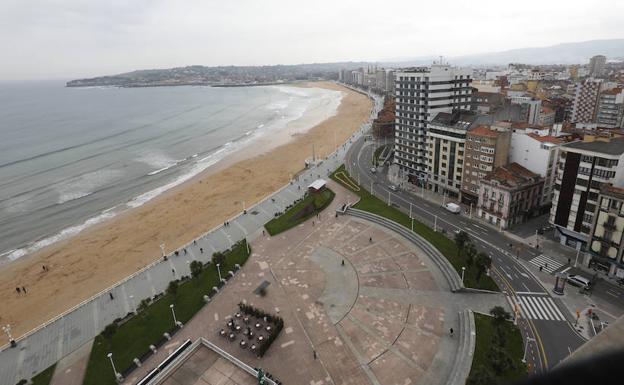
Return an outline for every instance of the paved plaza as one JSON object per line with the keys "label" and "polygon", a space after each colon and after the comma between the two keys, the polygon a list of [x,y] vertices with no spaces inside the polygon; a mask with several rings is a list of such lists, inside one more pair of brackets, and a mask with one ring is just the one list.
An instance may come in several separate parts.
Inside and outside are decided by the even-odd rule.
{"label": "paved plaza", "polygon": [[[127,380],[134,383],[188,338],[204,337],[251,366],[264,368],[285,384],[403,384],[444,384],[448,379],[459,344],[459,336],[449,336],[449,328],[459,329],[458,312],[466,308],[487,312],[494,305],[504,305],[504,297],[494,294],[451,293],[446,282],[421,250],[397,235],[376,225],[355,218],[333,215],[335,209],[347,199],[345,190],[330,182],[331,188],[337,192],[334,202],[321,215],[275,237],[259,236],[251,244],[253,251],[249,261],[212,301],[177,334],[175,338]],[[247,349],[242,349],[218,333],[237,310],[240,301],[279,315],[284,319],[285,328],[263,358],[259,359]],[[252,291],[264,281],[270,282],[266,296],[258,296]]]}

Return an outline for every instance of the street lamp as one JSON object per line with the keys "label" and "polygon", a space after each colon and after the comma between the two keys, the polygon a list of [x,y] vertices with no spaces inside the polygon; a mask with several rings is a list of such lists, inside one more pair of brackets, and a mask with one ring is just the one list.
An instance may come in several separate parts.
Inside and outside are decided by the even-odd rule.
{"label": "street lamp", "polygon": [[535,339],[527,336],[526,341],[524,353],[522,361],[524,363],[526,363],[526,358],[528,347],[529,342],[535,342]]}
{"label": "street lamp", "polygon": [[129,297],[131,304],[131,308],[133,309],[133,313],[137,314],[136,306],[133,299],[134,297],[133,295],[129,295]]}
{"label": "street lamp", "polygon": [[166,253],[165,255],[165,243],[163,242],[160,246],[162,252],[162,256],[165,257]]}
{"label": "street lamp", "polygon": [[220,269],[220,264],[217,263],[216,266],[218,271],[219,281],[221,282],[222,279]]}
{"label": "street lamp", "polygon": [[462,271],[461,280],[463,284],[464,282],[464,278],[466,267],[462,267]]}
{"label": "street lamp", "polygon": [[576,269],[578,261],[578,260],[580,253],[581,249],[580,244],[577,250],[574,266]]}
{"label": "street lamp", "polygon": [[177,321],[174,309],[174,304],[170,304],[170,306],[172,313],[175,327],[176,326],[182,327],[182,323],[178,321]]}
{"label": "street lamp", "polygon": [[11,329],[10,324],[6,324],[8,325],[2,327],[2,329],[7,336],[8,339],[11,347],[15,347],[16,345],[16,343],[11,334]]}
{"label": "street lamp", "polygon": [[109,359],[111,363],[114,373],[115,376],[118,381],[121,377],[121,374],[118,372],[117,371],[112,358],[112,353],[108,353],[107,356]]}

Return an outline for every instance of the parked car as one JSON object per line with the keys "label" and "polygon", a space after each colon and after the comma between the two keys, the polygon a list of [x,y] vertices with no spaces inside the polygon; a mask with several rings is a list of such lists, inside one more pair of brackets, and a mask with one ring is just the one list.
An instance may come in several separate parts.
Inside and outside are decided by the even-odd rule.
{"label": "parked car", "polygon": [[576,286],[583,288],[589,288],[590,286],[590,280],[580,275],[569,275],[567,278],[567,282],[568,282],[573,285]]}
{"label": "parked car", "polygon": [[398,191],[398,187],[395,185],[389,185],[388,188],[393,191]]}
{"label": "parked car", "polygon": [[461,207],[458,205],[454,203],[446,203],[443,207],[450,212],[451,212],[455,214],[459,214],[461,211]]}

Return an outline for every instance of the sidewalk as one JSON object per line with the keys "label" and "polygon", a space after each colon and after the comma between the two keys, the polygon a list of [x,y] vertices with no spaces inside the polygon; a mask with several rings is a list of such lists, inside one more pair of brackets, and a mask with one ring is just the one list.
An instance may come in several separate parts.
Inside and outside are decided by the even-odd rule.
{"label": "sidewalk", "polygon": [[[240,213],[237,217],[229,219],[230,224],[227,228],[219,226],[190,244],[180,247],[178,257],[170,249],[166,261],[161,259],[69,310],[17,340],[17,348],[10,348],[6,344],[0,352],[0,384],[13,384],[22,379],[28,379],[52,365],[87,343],[103,330],[106,325],[136,309],[142,299],[150,297],[165,290],[170,281],[190,274],[189,262],[196,260],[207,262],[214,252],[226,250],[242,238],[253,239],[260,233],[264,224],[305,193],[308,184],[319,177],[325,177],[344,162],[344,158],[349,145],[370,127],[370,123],[365,123],[346,143],[338,148],[336,152],[305,171],[292,182],[254,206],[247,209],[247,214]],[[374,116],[380,107],[380,103],[375,102]]]}

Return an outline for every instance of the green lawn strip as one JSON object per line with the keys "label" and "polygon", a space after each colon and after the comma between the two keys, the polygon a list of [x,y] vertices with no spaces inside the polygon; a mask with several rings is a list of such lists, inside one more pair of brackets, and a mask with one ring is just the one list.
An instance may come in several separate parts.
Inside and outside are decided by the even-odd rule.
{"label": "green lawn strip", "polygon": [[55,368],[56,364],[54,364],[32,378],[32,384],[35,385],[48,385],[50,382],[54,373]]}
{"label": "green lawn strip", "polygon": [[387,145],[382,145],[375,150],[374,155],[375,164],[379,164],[379,159]]}
{"label": "green lawn strip", "polygon": [[[104,337],[100,334],[95,338],[83,384],[93,385],[106,384],[115,384],[115,378],[107,354],[112,351],[117,371],[122,372],[132,365],[134,357],[139,358],[149,350],[149,346],[155,343],[163,337],[163,333],[172,329],[174,325],[170,304],[174,304],[177,320],[186,323],[204,306],[203,296],[210,293],[213,287],[218,285],[218,274],[214,265],[209,263],[197,278],[181,283],[175,296],[167,293],[162,296],[147,308],[121,325],[110,339]],[[226,275],[228,271],[235,269],[235,264],[243,265],[248,257],[247,248],[244,242],[240,242],[230,251],[226,253],[225,261],[221,267],[221,274]]]}
{"label": "green lawn strip", "polygon": [[[484,314],[475,313],[476,337],[476,347],[470,374],[467,380],[467,385],[478,384],[482,385],[497,384],[510,384],[528,375],[526,365],[522,362],[524,347],[520,330],[511,321],[503,321],[497,324],[495,318]],[[496,335],[502,335],[504,343],[501,347],[501,338]],[[503,361],[507,359],[507,364]]]}
{"label": "green lawn strip", "polygon": [[[428,241],[446,257],[460,275],[462,267],[466,267],[464,281],[465,287],[487,290],[500,291],[497,285],[489,276],[483,274],[478,282],[477,280],[478,269],[476,265],[468,266],[464,259],[457,256],[457,248],[454,241],[448,238],[441,233],[435,231],[419,221],[414,220],[414,232],[418,234]],[[372,195],[367,190],[360,188],[358,192],[351,186],[343,182],[344,177],[349,178],[349,182],[357,186],[356,182],[350,177],[342,164],[330,177],[334,180],[360,197],[359,202],[353,206],[354,208],[373,213],[384,217],[402,225],[411,230],[411,221],[408,215],[394,207],[389,206],[382,200]]]}
{"label": "green lawn strip", "polygon": [[312,194],[308,193],[303,199],[288,209],[282,214],[266,223],[265,227],[269,234],[273,236],[294,227],[319,213],[331,203],[335,195],[336,194],[327,188],[318,194]]}

